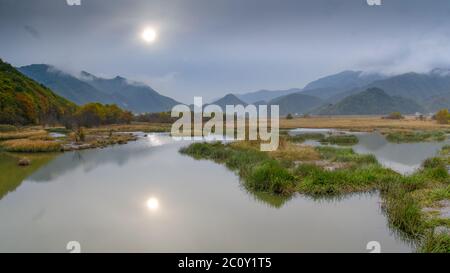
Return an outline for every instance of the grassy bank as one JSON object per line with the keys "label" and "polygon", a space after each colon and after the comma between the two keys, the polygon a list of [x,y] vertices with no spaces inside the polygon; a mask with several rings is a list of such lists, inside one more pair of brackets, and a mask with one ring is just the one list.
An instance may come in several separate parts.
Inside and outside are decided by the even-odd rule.
{"label": "grassy bank", "polygon": [[[448,235],[448,231],[444,232],[439,231],[450,229],[450,222],[448,218],[441,218],[442,209],[448,209],[442,201],[450,200],[449,188],[450,182],[446,166],[449,148],[445,146],[441,156],[427,160],[422,169],[409,176],[403,176],[380,165],[374,156],[356,154],[351,148],[319,147],[315,148],[293,144],[285,140],[277,152],[262,152],[258,150],[258,143],[252,142],[237,142],[229,144],[215,143],[196,143],[184,148],[180,152],[194,157],[198,159],[208,159],[225,165],[239,174],[245,187],[249,190],[259,194],[271,194],[275,196],[291,196],[296,192],[309,195],[316,198],[327,197],[338,197],[347,194],[361,192],[380,191],[383,201],[383,210],[386,214],[390,225],[407,239],[415,241],[419,246],[417,250],[427,252],[450,252],[450,241]],[[294,145],[296,150],[289,152]]]}
{"label": "grassy bank", "polygon": [[[30,153],[55,152],[76,150],[98,148],[102,148],[110,145],[125,144],[130,141],[134,141],[138,138],[127,132],[166,132],[170,131],[170,124],[156,123],[143,123],[135,123],[124,125],[113,125],[96,127],[96,128],[83,129],[81,134],[76,130],[69,130],[63,127],[44,128],[40,126],[19,128],[8,125],[0,125],[0,149],[7,152]],[[59,133],[65,135],[56,139],[51,137],[49,133]]]}
{"label": "grassy bank", "polygon": [[23,139],[17,139],[5,141],[0,143],[0,147],[2,147],[4,151],[11,152],[29,153],[40,152],[60,152],[62,149],[62,144],[54,141],[41,140]]}

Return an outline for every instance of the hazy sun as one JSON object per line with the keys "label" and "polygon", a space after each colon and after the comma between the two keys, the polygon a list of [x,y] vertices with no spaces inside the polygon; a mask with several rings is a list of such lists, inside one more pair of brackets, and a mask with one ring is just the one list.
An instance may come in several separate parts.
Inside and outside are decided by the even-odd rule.
{"label": "hazy sun", "polygon": [[157,198],[151,197],[153,198],[149,198],[146,203],[148,209],[151,210],[157,210],[159,207],[159,200]]}
{"label": "hazy sun", "polygon": [[151,43],[155,42],[155,41],[157,37],[157,33],[155,29],[151,28],[146,28],[142,33],[141,38],[142,36],[143,41],[147,43]]}

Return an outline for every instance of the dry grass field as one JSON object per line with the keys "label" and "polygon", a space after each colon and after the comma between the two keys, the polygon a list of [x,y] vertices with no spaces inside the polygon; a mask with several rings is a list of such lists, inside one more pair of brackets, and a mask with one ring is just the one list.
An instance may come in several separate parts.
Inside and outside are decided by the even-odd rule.
{"label": "dry grass field", "polygon": [[433,120],[423,120],[425,121],[418,120],[413,117],[408,117],[400,120],[384,119],[380,116],[353,116],[349,117],[336,116],[332,117],[314,117],[287,119],[280,119],[280,129],[307,128],[326,128],[345,129],[357,131],[369,131],[378,130],[382,131],[397,130],[450,130],[450,125],[442,125]]}

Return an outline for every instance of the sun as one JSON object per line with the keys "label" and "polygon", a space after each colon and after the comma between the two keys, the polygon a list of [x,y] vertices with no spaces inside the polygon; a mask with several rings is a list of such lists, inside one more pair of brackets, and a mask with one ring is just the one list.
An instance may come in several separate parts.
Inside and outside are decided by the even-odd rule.
{"label": "sun", "polygon": [[159,200],[156,198],[152,197],[148,199],[146,203],[148,209],[153,211],[158,210],[159,206]]}
{"label": "sun", "polygon": [[149,27],[144,29],[141,36],[144,42],[151,44],[152,43],[156,41],[157,37],[157,33],[155,29]]}

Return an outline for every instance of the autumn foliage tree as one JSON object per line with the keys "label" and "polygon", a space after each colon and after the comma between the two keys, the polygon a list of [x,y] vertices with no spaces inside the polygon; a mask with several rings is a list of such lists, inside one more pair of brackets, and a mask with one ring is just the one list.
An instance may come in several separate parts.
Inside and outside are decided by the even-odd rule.
{"label": "autumn foliage tree", "polygon": [[133,115],[131,112],[122,110],[122,109],[115,105],[105,105],[98,103],[90,103],[85,105],[78,108],[73,117],[73,122],[75,126],[80,127],[93,127],[102,125],[115,124],[122,124],[129,123],[133,120]]}
{"label": "autumn foliage tree", "polygon": [[448,109],[442,109],[438,111],[435,116],[436,121],[440,124],[448,124],[450,119],[450,115]]}

